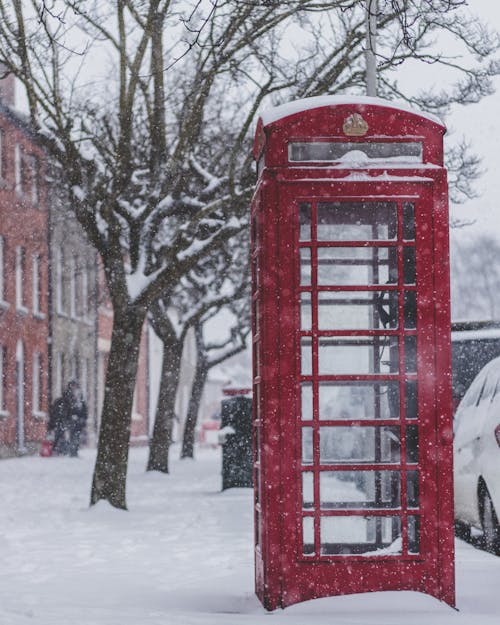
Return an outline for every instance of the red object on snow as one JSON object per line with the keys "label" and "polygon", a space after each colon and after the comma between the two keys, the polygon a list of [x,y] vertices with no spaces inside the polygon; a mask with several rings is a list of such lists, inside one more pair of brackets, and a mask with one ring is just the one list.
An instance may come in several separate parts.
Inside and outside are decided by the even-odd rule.
{"label": "red object on snow", "polygon": [[454,606],[454,564],[450,318],[447,184],[443,158],[443,126],[436,118],[381,99],[324,96],[290,103],[265,111],[258,124],[254,150],[259,176],[251,210],[252,266],[254,483],[256,593],[269,611],[313,598],[381,590],[412,590],[427,593]]}
{"label": "red object on snow", "polygon": [[41,457],[51,457],[53,452],[53,442],[49,440],[45,439],[42,443],[41,445],[40,454]]}

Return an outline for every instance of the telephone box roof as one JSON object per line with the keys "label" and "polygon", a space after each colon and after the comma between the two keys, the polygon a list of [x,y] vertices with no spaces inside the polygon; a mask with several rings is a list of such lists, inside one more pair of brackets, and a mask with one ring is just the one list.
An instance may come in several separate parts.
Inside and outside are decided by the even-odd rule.
{"label": "telephone box roof", "polygon": [[262,123],[264,127],[289,116],[309,110],[323,107],[347,105],[375,106],[395,109],[416,115],[425,118],[445,129],[445,124],[436,116],[418,109],[410,107],[407,103],[398,101],[392,101],[376,97],[343,95],[337,96],[327,96],[319,96],[301,99],[289,102],[278,106],[265,109],[261,114]]}

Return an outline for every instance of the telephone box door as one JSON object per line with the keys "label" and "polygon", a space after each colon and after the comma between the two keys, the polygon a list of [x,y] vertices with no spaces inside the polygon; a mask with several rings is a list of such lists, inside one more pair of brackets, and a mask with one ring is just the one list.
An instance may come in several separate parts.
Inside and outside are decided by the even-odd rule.
{"label": "telephone box door", "polygon": [[[440,419],[447,414],[448,393],[439,387],[439,377],[449,375],[448,351],[438,349],[443,339],[439,332],[440,316],[449,312],[442,309],[439,279],[442,261],[439,249],[440,226],[434,214],[434,181],[378,184],[376,194],[367,182],[312,182],[303,196],[298,182],[283,183],[279,193],[279,265],[280,337],[280,458],[282,511],[280,584],[281,606],[316,597],[373,590],[410,589],[423,591],[453,604],[453,545],[440,529],[451,522],[450,488],[440,481],[440,462],[449,463]],[[290,249],[296,250],[294,262],[288,262]],[[446,245],[441,253],[447,259]]]}

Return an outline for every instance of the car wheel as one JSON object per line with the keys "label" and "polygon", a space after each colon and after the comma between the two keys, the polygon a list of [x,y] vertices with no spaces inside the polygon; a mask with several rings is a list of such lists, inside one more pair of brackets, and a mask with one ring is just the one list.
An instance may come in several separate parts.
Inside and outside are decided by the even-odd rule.
{"label": "car wheel", "polygon": [[455,520],[455,535],[459,538],[466,541],[470,542],[471,538],[471,527],[465,523],[461,521]]}
{"label": "car wheel", "polygon": [[481,492],[481,497],[482,523],[485,546],[487,551],[500,555],[500,527],[496,513],[489,493],[486,487],[484,487]]}

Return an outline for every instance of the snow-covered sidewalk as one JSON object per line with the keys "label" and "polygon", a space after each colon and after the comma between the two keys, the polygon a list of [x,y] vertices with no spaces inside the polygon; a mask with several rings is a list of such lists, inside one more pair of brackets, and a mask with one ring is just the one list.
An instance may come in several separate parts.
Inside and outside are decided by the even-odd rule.
{"label": "snow-covered sidewalk", "polygon": [[263,610],[253,592],[253,563],[251,489],[233,489],[220,493],[220,452],[199,449],[196,461],[177,461],[178,449],[172,449],[172,473],[168,476],[145,472],[146,449],[131,450],[128,493],[129,512],[117,511],[104,502],[91,509],[87,508],[95,451],[84,450],[80,459],[54,458],[25,458],[0,461],[0,625],[262,625],[270,623],[284,625],[498,625],[500,618],[500,559],[457,540],[457,611],[423,594],[407,592],[392,592],[329,598],[305,603],[269,614]]}

